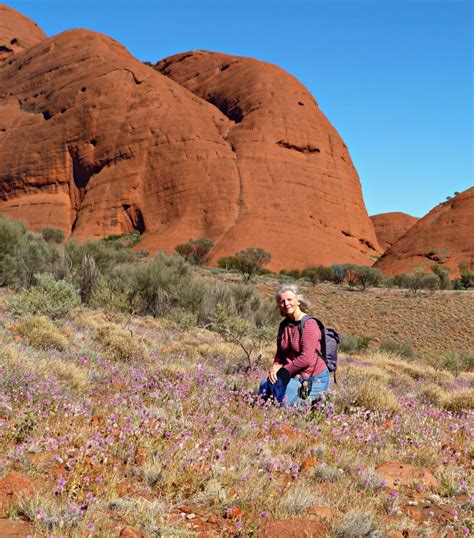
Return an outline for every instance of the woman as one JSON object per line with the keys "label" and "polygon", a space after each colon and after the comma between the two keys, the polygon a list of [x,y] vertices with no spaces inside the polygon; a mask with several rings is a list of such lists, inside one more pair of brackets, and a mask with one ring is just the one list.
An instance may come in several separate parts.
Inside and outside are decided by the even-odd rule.
{"label": "woman", "polygon": [[293,405],[307,401],[299,397],[299,390],[303,380],[310,379],[313,384],[308,399],[313,401],[320,392],[326,392],[329,388],[329,372],[321,355],[321,332],[317,323],[314,319],[308,319],[304,325],[300,339],[299,323],[309,310],[309,304],[294,284],[285,284],[277,292],[276,299],[281,315],[288,318],[281,323],[277,341],[277,349],[274,362],[268,374],[268,379],[261,383],[259,392],[264,398],[273,397],[281,403],[285,400],[287,405]]}

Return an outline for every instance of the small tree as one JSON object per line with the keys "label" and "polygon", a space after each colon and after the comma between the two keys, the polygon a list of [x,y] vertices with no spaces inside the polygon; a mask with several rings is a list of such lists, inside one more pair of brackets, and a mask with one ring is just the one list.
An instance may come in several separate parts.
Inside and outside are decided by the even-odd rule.
{"label": "small tree", "polygon": [[235,255],[236,267],[247,281],[250,281],[255,274],[271,261],[271,254],[260,248],[254,248],[250,247],[240,251]]}
{"label": "small tree", "polygon": [[371,267],[364,266],[360,266],[354,265],[351,269],[353,275],[353,279],[354,285],[364,291],[370,287],[374,286],[375,287],[381,283],[383,279],[383,273],[378,269]]}
{"label": "small tree", "polygon": [[419,271],[413,275],[406,275],[406,286],[415,296],[421,290],[425,289],[426,290],[434,291],[439,288],[439,278],[434,275],[427,274],[421,271]]}
{"label": "small tree", "polygon": [[176,246],[175,251],[182,256],[185,260],[194,265],[203,265],[214,245],[214,243],[208,238],[201,237],[197,239],[191,239],[186,243],[180,244]]}
{"label": "small tree", "polygon": [[451,289],[451,283],[449,277],[449,268],[445,267],[441,265],[435,265],[431,267],[432,272],[440,279],[439,286],[440,289]]}

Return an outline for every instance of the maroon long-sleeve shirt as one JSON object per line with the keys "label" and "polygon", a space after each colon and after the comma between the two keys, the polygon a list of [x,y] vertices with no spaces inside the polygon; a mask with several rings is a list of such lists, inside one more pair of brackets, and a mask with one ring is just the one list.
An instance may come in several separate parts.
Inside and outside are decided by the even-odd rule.
{"label": "maroon long-sleeve shirt", "polygon": [[304,378],[318,375],[327,368],[319,352],[320,348],[321,333],[318,325],[314,319],[309,319],[304,325],[302,333],[302,342],[300,347],[300,336],[298,322],[289,321],[282,333],[280,342],[277,343],[277,350],[274,362],[283,365],[293,378],[298,375]]}

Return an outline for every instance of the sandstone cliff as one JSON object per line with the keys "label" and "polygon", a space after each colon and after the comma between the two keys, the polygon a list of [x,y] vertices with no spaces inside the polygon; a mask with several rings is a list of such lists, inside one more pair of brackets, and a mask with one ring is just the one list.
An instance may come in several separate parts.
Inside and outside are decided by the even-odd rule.
{"label": "sandstone cliff", "polygon": [[375,266],[381,269],[385,273],[391,275],[404,272],[413,272],[420,268],[427,271],[432,265],[441,264],[450,269],[450,278],[459,276],[458,264],[462,261],[467,262],[474,271],[474,186],[456,196],[449,201],[440,204],[413,225],[404,236],[400,239],[376,262]]}
{"label": "sandstone cliff", "polygon": [[388,212],[374,215],[370,217],[374,226],[377,238],[381,247],[385,251],[390,247],[410,229],[418,219],[418,218],[402,212]]}

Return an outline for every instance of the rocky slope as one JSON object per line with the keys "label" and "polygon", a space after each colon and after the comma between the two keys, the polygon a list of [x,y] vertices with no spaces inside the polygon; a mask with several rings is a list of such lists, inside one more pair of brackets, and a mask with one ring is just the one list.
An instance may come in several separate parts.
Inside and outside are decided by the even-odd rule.
{"label": "rocky slope", "polygon": [[411,228],[418,218],[402,212],[387,212],[369,216],[374,226],[377,238],[381,247],[385,251],[390,247]]}
{"label": "rocky slope", "polygon": [[458,264],[463,261],[468,263],[474,270],[474,186],[456,196],[452,199],[437,206],[410,228],[407,233],[385,252],[383,256],[374,264],[386,274],[395,274],[405,272],[412,272],[420,268],[427,271],[433,264],[441,264],[450,269],[450,276],[455,277],[459,275]]}
{"label": "rocky slope", "polygon": [[249,246],[262,247],[273,254],[273,269],[299,267],[314,263],[353,262],[369,265],[380,250],[372,224],[365,209],[359,180],[344,142],[319,109],[313,97],[296,79],[277,67],[259,61],[206,52],[187,53],[163,60],[153,70],[129,54],[123,46],[107,36],[85,30],[69,31],[48,39],[32,22],[3,5],[1,29],[7,42],[16,38],[21,47],[6,51],[0,68],[0,212],[24,220],[33,227],[53,226],[81,239],[129,232],[135,229],[142,234],[141,248],[170,250],[191,237],[207,236],[216,243],[212,260]]}

